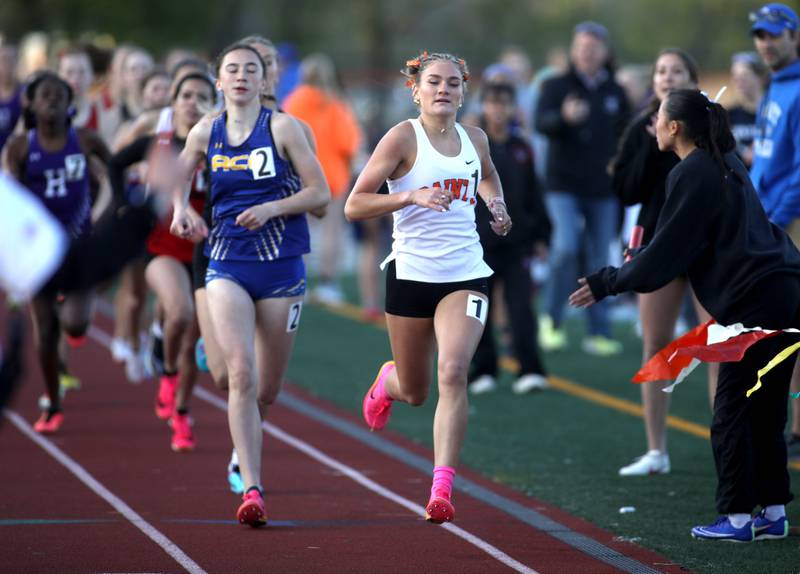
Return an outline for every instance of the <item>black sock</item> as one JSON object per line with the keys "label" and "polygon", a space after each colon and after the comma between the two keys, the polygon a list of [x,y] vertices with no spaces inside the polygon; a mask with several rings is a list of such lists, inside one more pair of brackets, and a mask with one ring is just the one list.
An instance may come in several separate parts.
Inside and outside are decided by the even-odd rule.
{"label": "black sock", "polygon": [[153,336],[153,353],[155,357],[159,360],[163,362],[164,358],[164,351],[163,338],[161,337]]}
{"label": "black sock", "polygon": [[185,408],[179,408],[177,409],[177,413],[182,416],[188,415],[189,411],[189,409],[184,407]]}
{"label": "black sock", "polygon": [[260,487],[256,486],[250,486],[245,492],[245,494],[248,494],[250,491],[255,490],[259,492],[259,494],[263,496],[263,491]]}

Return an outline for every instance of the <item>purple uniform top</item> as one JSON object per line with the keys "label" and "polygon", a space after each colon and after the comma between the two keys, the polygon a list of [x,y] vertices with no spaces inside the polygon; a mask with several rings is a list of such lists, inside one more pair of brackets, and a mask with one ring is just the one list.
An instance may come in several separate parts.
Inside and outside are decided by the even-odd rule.
{"label": "purple uniform top", "polygon": [[0,150],[1,150],[14,129],[21,114],[21,88],[17,88],[10,98],[4,101],[0,100]]}
{"label": "purple uniform top", "polygon": [[69,128],[66,145],[58,152],[46,152],[40,145],[36,129],[30,130],[28,134],[29,147],[25,166],[23,183],[36,195],[63,226],[70,236],[75,237],[89,231],[90,227],[91,202],[87,159],[80,147],[75,128]]}

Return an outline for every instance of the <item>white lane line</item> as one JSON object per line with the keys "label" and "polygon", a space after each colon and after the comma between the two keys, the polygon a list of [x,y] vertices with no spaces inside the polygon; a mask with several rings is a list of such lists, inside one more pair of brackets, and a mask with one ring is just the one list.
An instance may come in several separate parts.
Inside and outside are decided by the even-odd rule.
{"label": "white lane line", "polygon": [[[287,433],[274,425],[265,422],[261,425],[267,433],[302,452],[326,466],[342,473],[371,491],[406,508],[417,515],[424,516],[425,511],[423,507],[408,500],[378,484],[356,470],[332,458],[305,442]],[[538,572],[519,562],[484,540],[450,523],[445,523],[442,527],[488,554],[500,562],[508,566],[517,572],[524,574],[539,574]],[[227,414],[227,401],[200,387],[195,387],[194,395]],[[88,332],[89,336],[93,338],[102,345],[110,349],[110,336],[100,329],[93,326]]]}
{"label": "white lane line", "polygon": [[[425,516],[425,510],[422,506],[418,505],[375,482],[356,470],[334,459],[307,443],[287,433],[271,423],[263,422],[262,427],[268,434],[300,451],[320,463],[341,473],[372,492],[397,504],[420,516]],[[518,572],[526,574],[538,574],[536,571],[519,562],[484,540],[450,523],[445,523],[442,527],[488,554],[500,562]],[[201,387],[195,387],[195,394],[198,398],[227,413],[227,402],[223,399]]]}
{"label": "white lane line", "polygon": [[60,463],[97,495],[104,500],[174,559],[190,574],[207,574],[204,570],[187,555],[174,543],[153,526],[145,520],[121,499],[110,491],[77,462],[65,453],[49,440],[35,432],[29,424],[16,412],[6,409],[3,414],[18,429]]}

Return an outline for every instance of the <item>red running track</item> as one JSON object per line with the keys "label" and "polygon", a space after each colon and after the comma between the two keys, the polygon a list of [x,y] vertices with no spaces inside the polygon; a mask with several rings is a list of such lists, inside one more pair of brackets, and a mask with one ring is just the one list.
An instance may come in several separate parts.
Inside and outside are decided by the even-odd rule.
{"label": "red running track", "polygon": [[[219,407],[225,397],[204,380],[202,393],[192,403],[199,449],[189,454],[174,454],[169,447],[170,430],[152,412],[155,384],[130,385],[102,346],[94,340],[73,354],[73,371],[83,382],[83,390],[67,394],[63,431],[40,444],[13,421],[34,421],[37,415],[36,400],[43,387],[30,351],[27,357],[27,376],[11,410],[0,427],[0,485],[4,485],[0,505],[0,571],[5,573],[78,572],[150,573],[315,572],[476,572],[606,573],[622,571],[510,516],[507,512],[460,492],[453,497],[458,511],[456,528],[428,525],[417,512],[427,500],[430,476],[333,428],[279,404],[272,409],[264,449],[264,471],[269,527],[253,530],[234,521],[238,498],[227,490],[225,469],[231,446],[225,413]],[[612,550],[641,563],[630,572],[686,572],[680,566],[634,544],[614,541],[612,534],[464,469],[460,475],[514,502],[521,504],[602,545],[599,551]],[[361,424],[358,419],[289,385],[284,391],[345,421]],[[411,453],[432,459],[430,452],[389,431],[381,436]],[[89,474],[81,481],[64,464]]]}

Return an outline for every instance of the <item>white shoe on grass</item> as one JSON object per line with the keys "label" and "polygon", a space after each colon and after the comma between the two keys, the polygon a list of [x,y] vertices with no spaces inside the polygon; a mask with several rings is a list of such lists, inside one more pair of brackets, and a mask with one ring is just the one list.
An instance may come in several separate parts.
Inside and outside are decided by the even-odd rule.
{"label": "white shoe on grass", "polygon": [[517,379],[512,385],[512,391],[516,394],[525,394],[534,391],[542,390],[548,388],[548,383],[546,377],[540,374],[526,374]]}
{"label": "white shoe on grass", "polygon": [[650,450],[644,455],[638,458],[629,465],[619,469],[619,476],[644,476],[656,474],[668,474],[670,471],[670,462],[668,454],[662,452],[658,450]]}
{"label": "white shoe on grass", "polygon": [[476,395],[488,393],[494,391],[497,386],[495,378],[490,375],[481,375],[469,384],[468,387],[470,394]]}

